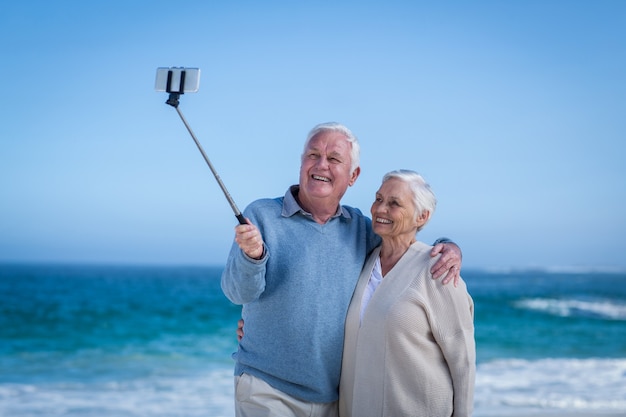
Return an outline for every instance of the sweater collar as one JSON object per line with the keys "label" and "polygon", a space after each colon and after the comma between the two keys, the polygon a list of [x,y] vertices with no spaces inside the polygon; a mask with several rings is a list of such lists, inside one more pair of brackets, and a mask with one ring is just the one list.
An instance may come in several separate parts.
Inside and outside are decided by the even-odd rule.
{"label": "sweater collar", "polygon": [[[281,215],[284,217],[290,217],[299,212],[300,213],[307,217],[312,218],[312,214],[308,212],[301,208],[297,201],[295,197],[299,191],[299,185],[292,185],[285,194],[283,201],[283,206]],[[333,218],[341,216],[345,218],[350,219],[351,217],[349,212],[345,210],[343,206],[339,205],[336,212],[332,217]]]}

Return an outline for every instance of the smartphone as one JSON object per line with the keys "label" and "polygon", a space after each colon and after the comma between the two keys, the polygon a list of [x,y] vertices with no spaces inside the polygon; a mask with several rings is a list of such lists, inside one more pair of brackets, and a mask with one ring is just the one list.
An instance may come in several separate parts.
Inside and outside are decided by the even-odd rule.
{"label": "smartphone", "polygon": [[157,92],[180,93],[193,93],[197,92],[199,88],[200,70],[199,68],[193,68],[175,67],[167,68],[161,67],[157,69],[155,85],[155,89]]}

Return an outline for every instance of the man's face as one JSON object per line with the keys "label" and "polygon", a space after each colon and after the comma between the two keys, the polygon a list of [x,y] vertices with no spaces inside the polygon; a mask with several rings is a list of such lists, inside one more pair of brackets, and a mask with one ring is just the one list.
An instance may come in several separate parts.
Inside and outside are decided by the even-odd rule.
{"label": "man's face", "polygon": [[300,191],[306,200],[327,199],[337,205],[348,188],[355,183],[359,173],[359,167],[351,174],[351,158],[350,153],[351,145],[343,133],[331,131],[322,131],[311,139],[302,157],[300,176]]}

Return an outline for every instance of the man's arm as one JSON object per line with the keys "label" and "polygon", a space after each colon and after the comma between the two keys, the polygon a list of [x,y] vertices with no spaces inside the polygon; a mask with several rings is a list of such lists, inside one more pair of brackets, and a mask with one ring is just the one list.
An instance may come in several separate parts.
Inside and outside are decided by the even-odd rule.
{"label": "man's arm", "polygon": [[235,226],[235,241],[232,246],[221,279],[221,287],[223,292],[230,301],[236,304],[246,304],[258,298],[265,289],[265,267],[268,255],[257,227],[251,224],[247,218],[248,224]]}
{"label": "man's arm", "polygon": [[433,279],[438,279],[444,277],[442,281],[444,285],[453,280],[455,288],[458,284],[460,274],[462,258],[462,254],[461,250],[454,242],[447,238],[440,238],[435,241],[434,246],[431,252],[431,257],[441,254],[439,259],[431,269]]}

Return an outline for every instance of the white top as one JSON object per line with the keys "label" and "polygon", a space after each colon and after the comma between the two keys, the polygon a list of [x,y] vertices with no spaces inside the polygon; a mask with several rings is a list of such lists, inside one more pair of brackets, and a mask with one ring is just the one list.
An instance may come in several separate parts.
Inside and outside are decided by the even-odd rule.
{"label": "white top", "polygon": [[378,256],[374,265],[374,267],[371,273],[368,284],[363,294],[361,305],[360,318],[362,323],[363,316],[367,306],[371,298],[383,279],[382,273],[382,269],[380,260],[380,256]]}

